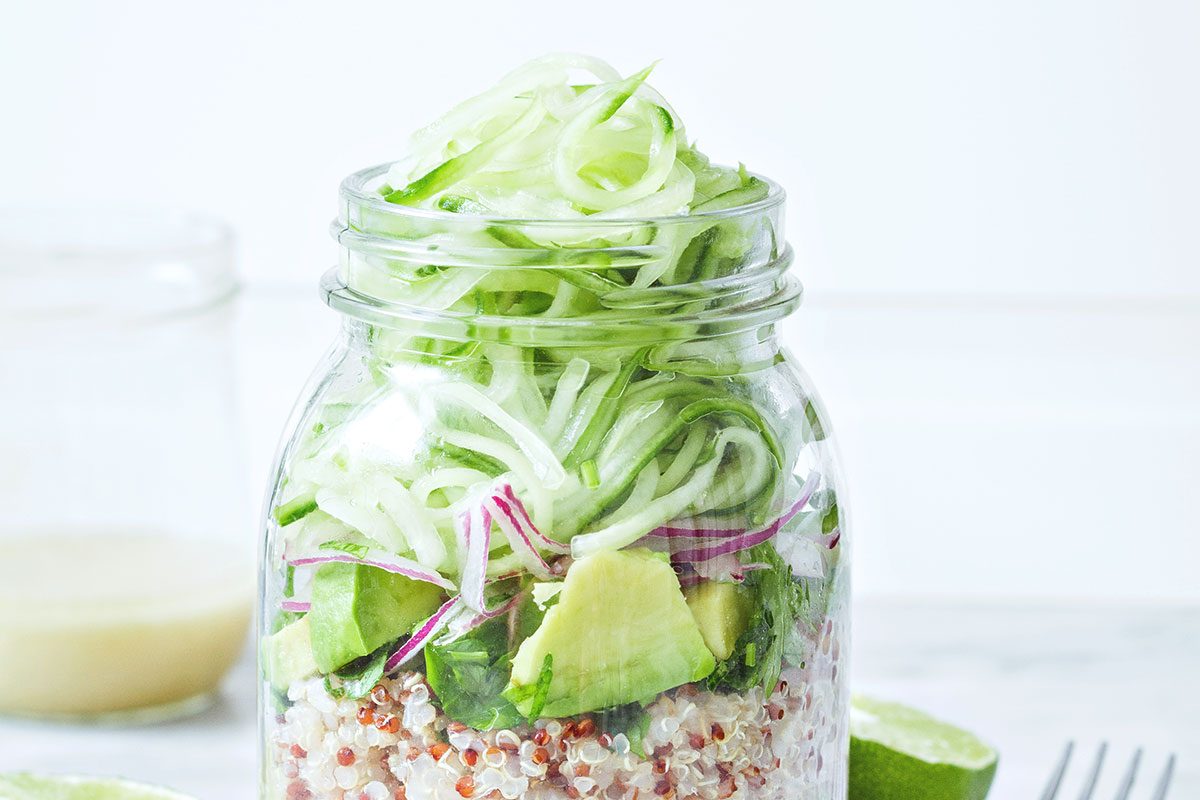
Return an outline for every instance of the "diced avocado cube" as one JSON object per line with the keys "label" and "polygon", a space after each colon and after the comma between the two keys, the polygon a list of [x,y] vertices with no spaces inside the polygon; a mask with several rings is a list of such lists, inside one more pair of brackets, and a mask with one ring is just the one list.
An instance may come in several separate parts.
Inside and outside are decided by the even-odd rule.
{"label": "diced avocado cube", "polygon": [[311,626],[313,656],[320,671],[327,674],[358,658],[368,654],[411,631],[415,624],[431,615],[441,603],[441,591],[438,587],[364,564],[335,562],[322,565],[313,577],[311,607],[307,617]]}
{"label": "diced avocado cube", "polygon": [[265,677],[276,690],[283,692],[293,683],[317,673],[318,667],[313,655],[309,619],[305,616],[287,625],[267,639],[265,650]]}
{"label": "diced avocado cube", "polygon": [[735,584],[709,581],[687,589],[684,593],[688,605],[706,644],[716,658],[723,661],[731,656],[738,638],[745,632],[751,615],[751,598],[746,590]]}
{"label": "diced avocado cube", "polygon": [[665,556],[645,549],[600,552],[575,561],[568,572],[556,604],[550,606],[540,626],[520,647],[514,658],[510,684],[505,694],[523,714],[530,715],[535,701],[529,687],[535,687],[545,665],[551,665],[552,674],[540,713],[548,717],[568,716],[651,699],[664,690],[705,678],[715,668],[714,660],[685,601],[676,575]]}

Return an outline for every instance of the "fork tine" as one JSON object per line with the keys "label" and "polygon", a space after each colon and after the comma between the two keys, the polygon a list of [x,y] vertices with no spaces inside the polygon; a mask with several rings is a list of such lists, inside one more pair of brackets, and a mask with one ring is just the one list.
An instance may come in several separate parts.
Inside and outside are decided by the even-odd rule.
{"label": "fork tine", "polygon": [[1165,800],[1172,780],[1176,758],[1175,754],[1171,754],[1158,782],[1151,800]]}
{"label": "fork tine", "polygon": [[1069,741],[1066,745],[1062,754],[1041,796],[1040,800],[1055,800],[1064,776],[1074,748],[1074,741]]}
{"label": "fork tine", "polygon": [[1136,776],[1142,755],[1142,749],[1138,748],[1135,752],[1127,771],[1121,783],[1116,796],[1113,800],[1128,800],[1129,795],[1135,782]]}
{"label": "fork tine", "polygon": [[1098,750],[1091,769],[1082,791],[1078,800],[1091,800],[1091,799],[1096,788],[1108,748],[1107,742],[1102,742]]}

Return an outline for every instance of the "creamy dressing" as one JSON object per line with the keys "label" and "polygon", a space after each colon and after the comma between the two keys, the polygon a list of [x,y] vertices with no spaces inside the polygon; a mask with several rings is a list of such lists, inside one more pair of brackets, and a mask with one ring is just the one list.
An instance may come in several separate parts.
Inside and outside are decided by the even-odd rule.
{"label": "creamy dressing", "polygon": [[251,569],[223,549],[206,548],[203,543],[165,534],[98,531],[50,532],[0,536],[0,712],[40,714],[99,715],[172,704],[211,693],[243,647],[252,606]]}

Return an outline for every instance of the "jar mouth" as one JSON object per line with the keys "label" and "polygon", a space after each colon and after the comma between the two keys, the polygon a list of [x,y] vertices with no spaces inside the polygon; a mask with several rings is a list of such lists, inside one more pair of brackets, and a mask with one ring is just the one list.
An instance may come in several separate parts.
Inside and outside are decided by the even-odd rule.
{"label": "jar mouth", "polygon": [[[531,219],[479,215],[409,207],[387,202],[378,191],[390,164],[357,171],[342,182],[339,214],[330,231],[340,247],[340,265],[325,275],[320,286],[326,302],[341,313],[379,325],[405,328],[416,325],[423,336],[516,342],[597,343],[619,331],[623,341],[633,334],[650,342],[725,334],[774,322],[796,309],[803,291],[798,281],[786,273],[794,257],[782,234],[785,193],[777,183],[755,175],[769,187],[766,196],[751,203],[686,215],[620,218],[597,215],[575,218]],[[469,299],[482,288],[500,295],[545,293],[547,308],[518,304],[513,308],[495,308]],[[559,290],[586,298],[586,313],[561,313]]]}

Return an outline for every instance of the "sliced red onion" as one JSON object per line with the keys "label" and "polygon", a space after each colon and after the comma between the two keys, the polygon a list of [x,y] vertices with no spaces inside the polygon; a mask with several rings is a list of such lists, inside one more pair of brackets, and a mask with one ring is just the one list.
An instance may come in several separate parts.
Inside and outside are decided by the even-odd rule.
{"label": "sliced red onion", "polygon": [[[475,613],[464,604],[461,595],[456,595],[448,600],[430,617],[418,626],[416,630],[386,662],[385,671],[390,673],[422,649],[439,630],[448,629],[447,635],[438,640],[439,645],[456,639],[485,622],[508,612],[519,603],[523,596],[519,593],[495,608]],[[487,580],[488,585],[516,576],[520,573],[512,573]]]}
{"label": "sliced red onion", "polygon": [[[724,528],[710,527],[704,523],[687,526],[661,526],[649,532],[646,537],[651,537],[671,539],[676,538],[699,539],[727,539],[745,536],[748,531],[744,528]],[[819,473],[812,471],[800,489],[796,500],[785,514],[773,524],[781,526],[789,521],[807,504],[818,487],[821,479]]]}
{"label": "sliced red onion", "polygon": [[286,599],[281,604],[281,610],[286,612],[301,613],[307,613],[311,607],[311,603],[304,601],[292,599]]}
{"label": "sliced red onion", "polygon": [[523,503],[517,496],[511,484],[505,484],[498,489],[510,504],[514,514],[527,532],[529,537],[540,546],[552,552],[560,554],[568,554],[570,550],[570,545],[550,538],[545,535],[536,527]]}
{"label": "sliced red onion", "polygon": [[423,648],[441,626],[444,618],[462,601],[456,596],[447,601],[430,617],[422,623],[417,629],[385,663],[385,673],[389,673],[397,668]]}
{"label": "sliced red onion", "polygon": [[550,567],[543,558],[524,529],[507,498],[499,494],[493,494],[487,501],[488,510],[493,513],[496,521],[506,536],[514,552],[531,574],[543,579],[554,577]]}
{"label": "sliced red onion", "polygon": [[456,640],[487,621],[506,614],[523,599],[524,594],[517,594],[495,608],[486,610],[482,612],[475,612],[464,605],[454,612],[446,622],[446,633],[435,642],[440,645],[446,644]]}
{"label": "sliced red onion", "polygon": [[453,583],[435,571],[427,569],[415,561],[373,548],[366,551],[362,557],[340,550],[318,550],[286,558],[287,563],[296,567],[329,563],[361,563],[416,580],[438,586],[448,591],[454,591],[456,587]]}
{"label": "sliced red onion", "polygon": [[819,476],[812,472],[801,489],[800,495],[787,512],[768,526],[757,531],[739,531],[727,532],[721,539],[710,539],[710,534],[695,534],[700,540],[695,547],[678,550],[672,554],[672,559],[677,562],[703,562],[725,555],[739,552],[770,540],[807,504],[819,482]]}
{"label": "sliced red onion", "polygon": [[835,528],[823,538],[822,543],[829,549],[831,550],[836,548],[840,542],[841,533],[839,528]]}
{"label": "sliced red onion", "polygon": [[482,502],[473,502],[456,519],[456,531],[462,556],[461,589],[461,597],[466,605],[478,612],[486,612],[484,593],[487,565],[489,556],[492,518],[489,511]]}

